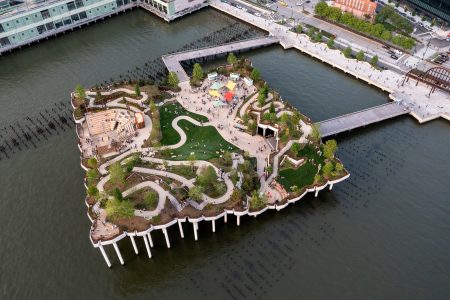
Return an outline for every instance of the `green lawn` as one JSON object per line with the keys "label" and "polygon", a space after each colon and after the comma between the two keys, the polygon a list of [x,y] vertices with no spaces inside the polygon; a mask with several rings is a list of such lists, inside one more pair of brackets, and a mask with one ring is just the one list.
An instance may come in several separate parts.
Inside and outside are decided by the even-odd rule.
{"label": "green lawn", "polygon": [[317,167],[310,162],[306,162],[301,166],[297,169],[292,169],[292,168],[281,170],[278,177],[277,181],[284,186],[287,191],[292,191],[290,187],[295,185],[300,189],[306,186],[311,185],[314,181],[314,177],[317,171]]}
{"label": "green lawn", "polygon": [[[222,149],[230,152],[237,151],[238,148],[224,140],[215,127],[211,126],[201,127],[202,126],[197,126],[186,120],[180,120],[178,124],[185,132],[187,136],[187,140],[184,145],[176,149],[170,150],[170,156],[166,158],[173,160],[186,160],[193,151],[197,160],[207,160],[219,157],[222,153],[215,153]],[[172,155],[176,155],[176,158],[172,158]]]}
{"label": "green lawn", "polygon": [[206,122],[208,121],[207,117],[192,113],[183,108],[179,103],[172,103],[167,105],[162,106],[159,110],[160,116],[160,121],[162,137],[161,142],[160,140],[161,145],[173,145],[180,141],[180,137],[178,133],[174,130],[171,124],[174,119],[180,115],[184,115],[189,116],[196,120],[200,122]]}
{"label": "green lawn", "polygon": [[324,162],[324,157],[319,155],[318,152],[318,151],[314,146],[310,144],[306,144],[297,154],[297,158],[303,158],[312,159],[318,164],[323,164]]}

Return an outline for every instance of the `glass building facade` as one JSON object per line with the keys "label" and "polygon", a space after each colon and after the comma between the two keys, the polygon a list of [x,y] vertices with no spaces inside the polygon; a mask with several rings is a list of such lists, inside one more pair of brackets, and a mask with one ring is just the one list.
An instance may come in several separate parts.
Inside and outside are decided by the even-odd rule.
{"label": "glass building facade", "polygon": [[421,11],[428,14],[439,18],[447,22],[448,23],[450,23],[450,0],[407,0],[406,2],[410,3]]}

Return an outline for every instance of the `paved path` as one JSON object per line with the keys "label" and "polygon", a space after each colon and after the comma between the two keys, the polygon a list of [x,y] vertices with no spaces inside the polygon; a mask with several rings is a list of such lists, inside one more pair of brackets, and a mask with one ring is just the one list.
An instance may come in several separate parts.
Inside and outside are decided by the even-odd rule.
{"label": "paved path", "polygon": [[193,59],[224,54],[231,52],[235,52],[243,50],[258,48],[263,46],[267,46],[279,42],[277,38],[268,36],[268,37],[257,38],[251,39],[235,42],[213,47],[210,47],[187,51],[170,54],[162,56],[162,59],[166,66],[169,72],[175,72],[178,76],[180,82],[185,82],[189,81],[189,77],[184,70],[180,63],[180,62]]}
{"label": "paved path", "polygon": [[367,109],[326,120],[318,123],[320,127],[321,136],[322,138],[368,125],[374,123],[409,113],[409,109],[400,104],[395,102],[389,103]]}

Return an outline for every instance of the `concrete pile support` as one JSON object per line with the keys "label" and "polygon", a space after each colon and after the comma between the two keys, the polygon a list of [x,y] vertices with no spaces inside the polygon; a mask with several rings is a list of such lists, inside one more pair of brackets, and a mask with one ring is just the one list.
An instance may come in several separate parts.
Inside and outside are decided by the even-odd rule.
{"label": "concrete pile support", "polygon": [[215,232],[215,221],[213,218],[212,223],[212,232]]}
{"label": "concrete pile support", "polygon": [[101,243],[99,243],[99,247],[102,254],[109,268],[111,267],[111,263]]}
{"label": "concrete pile support", "polygon": [[136,255],[139,254],[137,246],[135,241],[134,236],[129,235],[131,236],[130,237],[133,247],[134,250]]}
{"label": "concrete pile support", "polygon": [[147,235],[149,241],[150,247],[152,247],[153,249],[154,246],[152,238],[150,232],[148,232]]}
{"label": "concrete pile support", "polygon": [[198,229],[197,225],[198,226],[196,222],[193,222],[194,236],[196,242],[198,239],[198,235],[197,231]]}
{"label": "concrete pile support", "polygon": [[149,258],[151,258],[152,257],[150,249],[148,239],[147,241],[147,237],[145,234],[143,237],[146,248]]}
{"label": "concrete pile support", "polygon": [[170,243],[168,233],[166,228],[164,228],[162,229],[165,236],[166,244],[167,244],[167,248],[170,248]]}
{"label": "concrete pile support", "polygon": [[115,243],[114,241],[113,246],[119,259],[121,264],[124,265],[124,261],[121,254],[116,242]]}
{"label": "concrete pile support", "polygon": [[180,220],[178,220],[178,224],[181,238],[185,239],[184,238],[184,234],[182,225]]}

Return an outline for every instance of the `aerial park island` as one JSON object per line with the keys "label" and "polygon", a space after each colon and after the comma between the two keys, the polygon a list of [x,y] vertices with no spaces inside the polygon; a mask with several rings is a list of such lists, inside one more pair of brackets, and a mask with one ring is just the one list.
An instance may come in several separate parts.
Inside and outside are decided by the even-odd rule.
{"label": "aerial park island", "polygon": [[337,145],[335,139],[322,142],[318,126],[286,101],[262,79],[259,70],[253,67],[249,60],[229,53],[226,64],[210,71],[206,74],[199,63],[195,63],[189,81],[180,81],[176,72],[168,72],[166,81],[158,84],[141,81],[123,81],[109,85],[97,86],[87,90],[78,85],[71,96],[82,167],[86,172],[85,183],[87,194],[85,201],[92,224],[89,235],[94,247],[99,248],[108,266],[112,264],[103,247],[112,244],[120,262],[125,264],[117,243],[128,236],[137,255],[139,251],[136,238],[143,238],[148,257],[152,257],[152,232],[159,229],[163,232],[167,246],[171,248],[167,227],[177,226],[182,239],[185,231],[191,226],[197,241],[200,221],[210,222],[214,233],[217,221],[228,222],[233,214],[233,221],[239,226],[241,217],[256,217],[268,210],[280,210],[301,199],[309,192],[317,196],[320,190],[332,189],[333,185],[349,177],[349,173],[335,156]]}

